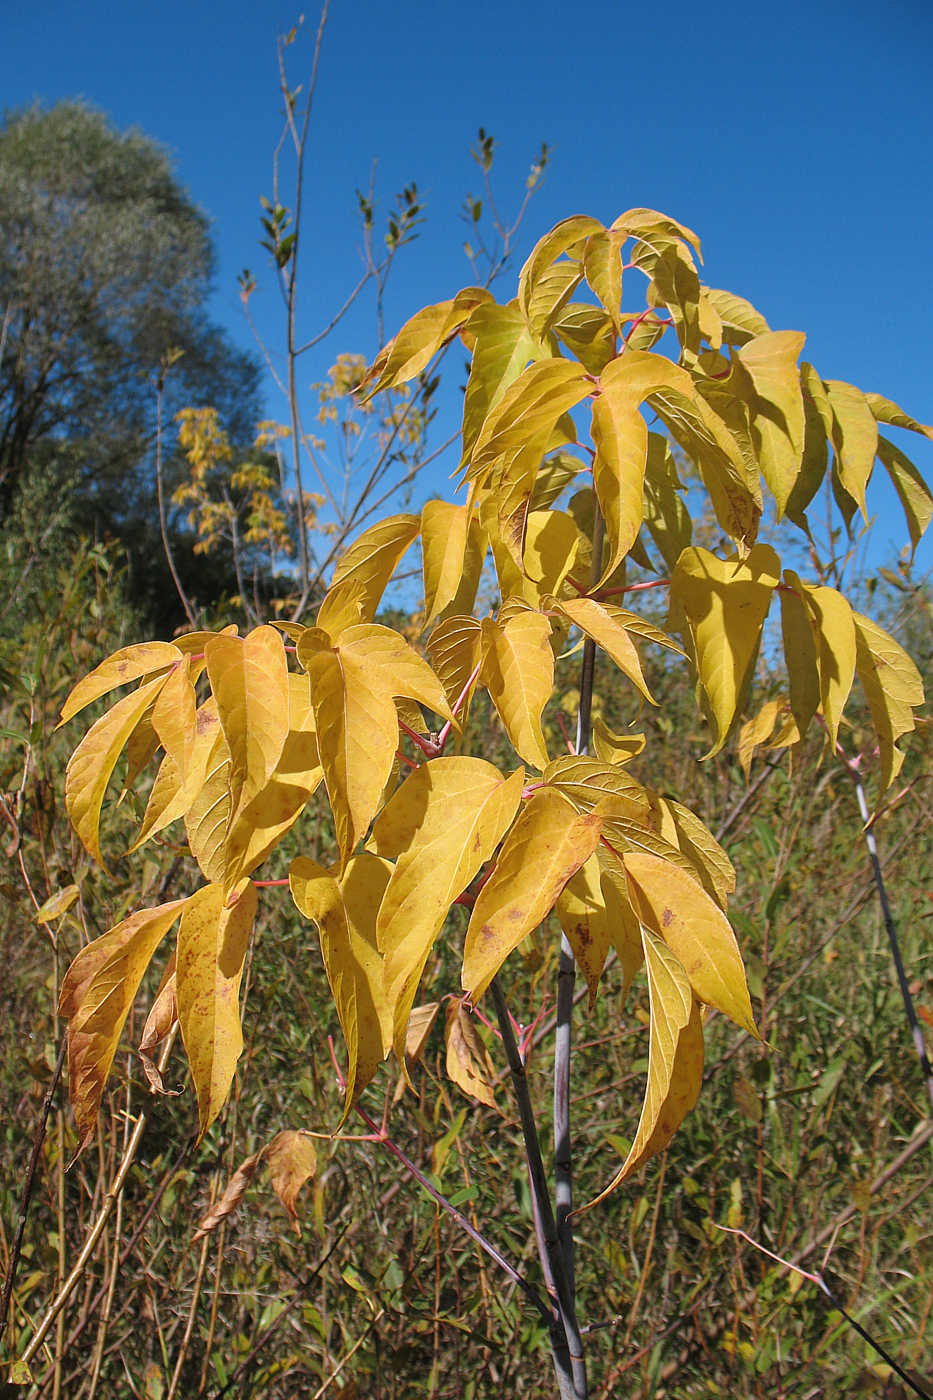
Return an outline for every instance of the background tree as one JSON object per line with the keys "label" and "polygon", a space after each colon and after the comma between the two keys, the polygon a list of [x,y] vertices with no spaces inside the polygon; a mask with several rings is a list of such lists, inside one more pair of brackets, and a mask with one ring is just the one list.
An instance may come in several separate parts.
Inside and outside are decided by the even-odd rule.
{"label": "background tree", "polygon": [[14,493],[30,472],[45,471],[48,491],[75,490],[79,523],[98,532],[120,530],[148,563],[159,554],[153,523],[152,447],[155,421],[154,378],[167,351],[182,351],[166,386],[166,413],[181,405],[210,403],[218,409],[234,442],[249,441],[259,415],[259,365],[236,347],[205,313],[214,260],[207,219],[178,183],[166,153],[140,131],[117,132],[104,115],[80,102],[63,102],[47,110],[39,106],[9,115],[0,133],[0,518],[8,517]]}

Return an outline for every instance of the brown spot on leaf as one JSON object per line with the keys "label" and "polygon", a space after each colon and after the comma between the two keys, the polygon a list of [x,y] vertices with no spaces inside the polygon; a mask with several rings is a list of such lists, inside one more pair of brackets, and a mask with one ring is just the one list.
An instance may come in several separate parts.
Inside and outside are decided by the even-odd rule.
{"label": "brown spot on leaf", "polygon": [[670,925],[674,917],[673,911],[669,908],[665,908],[661,920],[662,926],[666,928]]}

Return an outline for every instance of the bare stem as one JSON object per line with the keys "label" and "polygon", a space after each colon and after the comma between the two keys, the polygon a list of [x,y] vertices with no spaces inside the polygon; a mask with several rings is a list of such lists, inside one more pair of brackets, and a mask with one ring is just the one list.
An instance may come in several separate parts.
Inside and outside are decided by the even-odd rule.
{"label": "bare stem", "polygon": [[497,978],[493,978],[490,988],[513,1085],[527,1158],[530,1184],[543,1234],[548,1271],[553,1278],[560,1321],[560,1332],[552,1328],[552,1349],[555,1367],[562,1394],[577,1400],[585,1400],[588,1394],[585,1363],[580,1332],[576,1318],[572,1293],[567,1276],[538,1136],[524,1064],[516,1039],[505,997]]}

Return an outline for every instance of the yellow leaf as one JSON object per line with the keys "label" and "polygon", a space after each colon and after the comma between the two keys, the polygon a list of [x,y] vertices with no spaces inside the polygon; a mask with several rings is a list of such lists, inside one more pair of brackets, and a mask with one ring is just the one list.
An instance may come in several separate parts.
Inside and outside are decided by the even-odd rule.
{"label": "yellow leaf", "polygon": [[510,953],[547,916],[567,881],[593,853],[600,839],[601,819],[596,813],[578,814],[570,803],[552,788],[544,787],[533,793],[506,837],[493,872],[477,896],[465,939],[462,984],[472,1004],[477,1002]]}
{"label": "yellow leaf", "polygon": [[610,945],[609,916],[600,882],[601,876],[598,858],[594,853],[571,878],[558,896],[555,907],[561,927],[571,945],[575,959],[587,983],[590,1011],[595,1005],[598,986]]}
{"label": "yellow leaf", "polygon": [[[251,873],[264,862],[283,836],[296,822],[323,779],[316,734],[309,705],[308,721],[304,729],[290,729],[280,757],[269,783],[241,812],[227,835],[226,843],[224,884],[226,889]],[[307,678],[290,675],[288,680],[303,682],[307,691]]]}
{"label": "yellow leaf", "polygon": [[671,583],[671,602],[682,606],[694,644],[697,671],[708,701],[715,739],[706,757],[716,754],[725,743],[757,657],[762,629],[781,572],[778,558],[771,546],[755,545],[744,562],[734,558],[723,561],[703,548],[690,547],[682,553]]}
{"label": "yellow leaf", "polygon": [[292,862],[289,874],[291,892],[299,911],[317,925],[325,969],[348,1052],[345,1104],[341,1127],[358,1095],[372,1079],[392,1043],[392,1014],[383,987],[383,965],[376,938],[376,917],[392,869],[387,862],[368,852],[363,852],[350,859],[341,882],[309,858],[301,857]]}
{"label": "yellow leaf", "polygon": [[756,716],[741,726],[738,739],[737,754],[747,784],[750,778],[750,768],[755,749],[770,738],[783,707],[783,700],[770,700],[763,705]]}
{"label": "yellow leaf", "polygon": [[183,662],[176,665],[169,674],[153,708],[151,722],[158,739],[166,753],[171,757],[182,783],[186,781],[198,733],[196,696],[187,658]]}
{"label": "yellow leaf", "polygon": [[222,884],[226,868],[226,837],[233,820],[230,790],[230,754],[223,734],[218,732],[208,756],[203,782],[185,810],[184,817],[189,847],[206,879],[213,883]]}
{"label": "yellow leaf", "polygon": [[668,1145],[683,1120],[695,1105],[702,1084],[703,1054],[702,1026],[699,1008],[681,963],[663,941],[646,929],[643,933],[650,1008],[648,1073],[645,1097],[635,1138],[624,1163],[608,1186],[575,1214],[581,1214],[606,1198],[621,1182]]}
{"label": "yellow leaf", "polygon": [[647,822],[650,812],[646,791],[635,779],[618,767],[598,758],[582,755],[565,755],[551,761],[544,770],[543,781],[553,787],[571,802],[578,811],[589,814],[598,806],[603,822],[603,835],[609,838],[616,821]]}
{"label": "yellow leaf", "polygon": [[933,517],[933,494],[918,470],[905,454],[883,436],[879,436],[878,455],[884,466],[896,491],[906,518],[913,553]]}
{"label": "yellow leaf", "polygon": [[74,903],[78,899],[80,892],[78,885],[70,884],[60,889],[43,902],[36,914],[36,922],[41,925],[46,925],[63,915]]}
{"label": "yellow leaf", "polygon": [[592,733],[594,749],[597,757],[604,762],[621,765],[631,760],[645,749],[646,741],[644,733],[638,733],[627,735],[619,735],[610,730],[601,717],[597,716],[593,721]]}
{"label": "yellow leaf", "polygon": [[647,425],[639,410],[640,397],[628,389],[621,373],[628,361],[625,355],[609,363],[601,378],[601,393],[593,400],[591,433],[596,453],[593,465],[593,481],[605,523],[609,547],[600,586],[613,573],[632,548],[642,525],[645,469],[648,441]]}
{"label": "yellow leaf", "polygon": [[587,597],[563,600],[558,606],[568,618],[603,649],[650,703],[657,704],[647,687],[638,654],[631,637],[633,630],[683,655],[680,647],[660,629],[652,627],[630,611]]}
{"label": "yellow leaf", "polygon": [[170,755],[166,754],[155,777],[139,832],[127,853],[132,853],[153,835],[185,815],[196,800],[206,777],[209,761],[220,732],[216,704],[211,696],[197,711],[195,742],[190,754],[187,781],[182,785],[176,766]]}
{"label": "yellow leaf", "polygon": [[903,754],[897,747],[898,738],[914,729],[913,708],[923,705],[924,696],[922,679],[912,660],[893,638],[868,618],[856,612],[853,616],[856,634],[856,666],[868,702],[878,739],[881,764],[881,790],[886,789],[898,774],[903,761]]}
{"label": "yellow leaf", "polygon": [[472,482],[484,479],[491,467],[511,448],[522,449],[532,439],[542,439],[542,454],[546,447],[547,440],[561,416],[592,392],[593,386],[582,367],[572,361],[556,358],[533,363],[524,370],[490,411],[478,433],[465,479]]}
{"label": "yellow leaf", "polygon": [[838,474],[843,487],[858,505],[867,522],[866,487],[871,474],[878,446],[877,424],[869,403],[860,389],[841,381],[824,381],[825,392],[833,414],[832,440],[835,451]]}
{"label": "yellow leaf", "polygon": [[482,621],[483,657],[480,676],[517,752],[524,761],[542,770],[547,764],[548,758],[540,717],[552,691],[554,659],[550,644],[550,622],[542,613],[528,611],[514,616],[504,623],[488,618]]}
{"label": "yellow leaf", "polygon": [[624,1001],[635,977],[640,969],[644,960],[641,924],[632,904],[628,878],[621,856],[602,841],[596,851],[600,874],[600,888],[605,907],[610,941],[618,956],[623,976],[620,1004]]}
{"label": "yellow leaf", "polygon": [[617,334],[621,331],[620,313],[622,290],[622,265],[620,253],[623,238],[603,229],[591,233],[585,245],[583,261],[586,279],[591,289],[611,318]]}
{"label": "yellow leaf", "polygon": [[72,755],[66,768],[65,791],[66,807],[74,829],[88,851],[99,863],[103,864],[99,842],[99,821],[104,794],[119,756],[131,735],[167,678],[163,675],[146,683],[119,701],[93,725]]}
{"label": "yellow leaf", "polygon": [[382,349],[359,387],[368,399],[381,391],[404,383],[414,378],[425,368],[446,339],[454,334],[468,320],[474,307],[492,300],[490,293],[481,288],[466,288],[457,294],[456,298],[422,309],[409,319],[392,340]]}
{"label": "yellow leaf", "polygon": [[187,901],[180,900],[135,913],[80,951],[63,979],[59,1002],[59,1015],[68,1018],[68,1052],[70,1093],[81,1152],[93,1137],[101,1099],[127,1015],[142,978],[162,938],[177,919]]}
{"label": "yellow leaf", "polygon": [[471,367],[464,402],[462,438],[463,448],[461,466],[469,461],[478,435],[488,414],[531,359],[538,357],[541,353],[529,331],[527,323],[515,300],[504,306],[488,303],[477,308],[470,317],[469,330],[476,335]]}
{"label": "yellow leaf", "polygon": [[535,582],[542,594],[557,594],[566,577],[574,568],[578,553],[587,544],[572,516],[561,510],[548,509],[529,512],[527,516],[522,559],[524,573]]}
{"label": "yellow leaf", "polygon": [[681,961],[697,999],[715,1008],[757,1037],[742,961],[733,931],[722,911],[699,885],[676,866],[652,854],[625,852],[623,861],[633,887],[636,907],[643,922],[662,939]]}
{"label": "yellow leaf", "polygon": [[221,886],[213,883],[197,891],[186,903],[179,928],[176,958],[176,994],[180,1027],[198,1101],[199,1142],[224,1105],[243,1046],[238,999],[242,970],[259,900],[255,888],[246,881],[229,899]]}
{"label": "yellow leaf", "polygon": [[529,330],[536,339],[543,340],[554,325],[582,278],[583,272],[581,264],[576,260],[563,260],[553,264],[540,275],[529,297],[526,312]]}
{"label": "yellow leaf", "polygon": [[448,720],[452,715],[441,684],[425,661],[396,633],[382,626],[366,624],[346,629],[334,647],[326,646],[326,636],[310,628],[298,643],[298,658],[308,671],[319,744],[321,766],[335,820],[338,842],[344,863],[368,827],[379,806],[393,765],[398,739],[398,722],[393,697],[397,695],[420,701]]}
{"label": "yellow leaf", "polygon": [[[443,620],[433,631],[426,645],[429,660],[443,687],[449,704],[452,708],[462,694],[480,662],[482,653],[482,631],[480,622],[470,616],[455,615]],[[460,709],[461,716],[466,715],[468,703]]]}
{"label": "yellow leaf", "polygon": [[846,598],[831,587],[803,585],[804,595],[811,611],[816,639],[822,713],[827,727],[831,748],[835,749],[841,716],[854,680],[856,660],[856,631],[851,608]]}
{"label": "yellow leaf", "polygon": [[113,689],[172,666],[180,660],[182,654],[178,647],[170,643],[150,642],[122,648],[99,665],[72,689],[62,708],[59,725],[63,724],[91,702]]}
{"label": "yellow leaf", "polygon": [[235,815],[265,786],[280,756],[288,729],[288,673],[282,635],[271,626],[260,626],[246,637],[216,636],[205,644],[208,673],[230,759],[229,783],[231,815]]}
{"label": "yellow leaf", "polygon": [[804,586],[793,570],[786,570],[780,596],[783,645],[788,676],[791,710],[799,735],[803,737],[820,705],[820,673],[816,640],[810,611],[805,600]]}
{"label": "yellow leaf", "polygon": [[726,852],[701,820],[690,809],[671,799],[651,793],[652,808],[660,815],[660,834],[678,848],[690,861],[705,888],[724,910],[727,906],[728,898],[736,889],[735,870]]}
{"label": "yellow leaf", "polygon": [[920,423],[905,412],[900,406],[881,395],[873,392],[867,392],[864,397],[877,421],[920,434],[933,441],[933,427]]}
{"label": "yellow leaf", "polygon": [[317,1155],[313,1141],[306,1133],[290,1130],[282,1130],[274,1137],[265,1150],[263,1155],[274,1191],[290,1216],[296,1234],[300,1235],[296,1205],[298,1194],[307,1181],[315,1175],[317,1168]]}
{"label": "yellow leaf", "polygon": [[783,513],[801,468],[804,442],[804,409],[797,363],[805,341],[804,333],[787,331],[760,334],[740,348],[736,356],[750,376],[755,392],[750,404],[752,412],[752,436],[761,470],[777,502],[779,519]]}
{"label": "yellow leaf", "polygon": [[492,1062],[472,1021],[469,1010],[458,1000],[449,1000],[447,1004],[445,1032],[446,1050],[446,1071],[449,1078],[470,1097],[490,1107],[496,1108],[495,1096],[489,1082],[494,1074]]}
{"label": "yellow leaf", "polygon": [[453,902],[466,888],[493,852],[512,821],[520,801],[525,770],[520,769],[505,780],[496,768],[481,759],[465,757],[436,758],[410,774],[382,811],[374,824],[371,845],[378,854],[396,859],[377,920],[377,941],[385,961],[385,986],[394,1016],[393,1044],[398,1058],[403,1061],[408,1020],[425,963]]}
{"label": "yellow leaf", "polygon": [[581,252],[586,239],[592,235],[605,233],[605,227],[597,220],[589,216],[579,215],[568,217],[560,222],[538,241],[522,268],[519,277],[518,303],[526,317],[530,317],[535,289],[548,269],[564,254]]}
{"label": "yellow leaf", "polygon": [[442,501],[427,501],[422,510],[421,523],[425,609],[425,628],[453,601],[457,594],[462,574],[472,513],[468,506],[458,506]]}
{"label": "yellow leaf", "polygon": [[328,597],[353,588],[359,589],[360,615],[355,622],[369,622],[375,614],[387,586],[401,558],[418,535],[420,528],[420,517],[409,514],[401,514],[381,520],[363,532],[341,557],[334,570],[331,587],[316,620],[335,640],[339,632],[327,623]]}
{"label": "yellow leaf", "polygon": [[648,241],[652,234],[681,240],[689,244],[700,254],[700,242],[698,237],[693,231],[668,216],[651,209],[643,208],[634,208],[618,216],[610,227],[610,231],[624,238],[633,237]]}

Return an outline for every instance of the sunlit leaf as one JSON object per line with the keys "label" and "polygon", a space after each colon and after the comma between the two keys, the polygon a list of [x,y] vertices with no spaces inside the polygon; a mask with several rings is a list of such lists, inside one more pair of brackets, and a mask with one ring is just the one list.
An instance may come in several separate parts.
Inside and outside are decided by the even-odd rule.
{"label": "sunlit leaf", "polygon": [[822,714],[826,724],[831,748],[835,748],[841,716],[853,684],[856,661],[856,631],[851,606],[844,596],[832,588],[804,584],[803,588],[805,599],[810,610],[815,634]]}
{"label": "sunlit leaf", "polygon": [[362,852],[350,860],[340,881],[309,858],[300,857],[293,861],[288,875],[292,895],[300,912],[317,925],[325,969],[348,1052],[343,1123],[358,1095],[375,1074],[392,1044],[392,1017],[383,982],[383,962],[376,939],[376,917],[391,871],[389,863],[368,852]]}
{"label": "sunlit leaf", "polygon": [[920,673],[908,655],[892,637],[868,618],[858,613],[853,613],[856,637],[856,667],[868,702],[878,739],[881,764],[881,789],[887,788],[900,771],[904,756],[897,746],[898,739],[914,729],[913,709],[923,705],[924,693]]}
{"label": "sunlit leaf", "polygon": [[59,1002],[59,1015],[68,1018],[68,1058],[70,1094],[79,1141],[79,1151],[83,1151],[93,1137],[101,1100],[123,1027],[142,977],[163,937],[182,912],[186,900],[180,900],[135,913],[80,951],[63,979]]}
{"label": "sunlit leaf", "polygon": [[625,852],[623,861],[633,887],[636,906],[644,924],[663,940],[682,963],[697,999],[719,1010],[757,1038],[742,961],[733,931],[721,909],[698,884],[677,867],[662,859],[646,853]]}
{"label": "sunlit leaf", "polygon": [[473,517],[469,508],[435,500],[427,502],[422,509],[421,525],[426,628],[456,598],[463,574],[469,527]]}
{"label": "sunlit leaf", "polygon": [[779,519],[783,513],[801,469],[805,431],[804,407],[797,364],[806,337],[800,332],[779,331],[759,335],[739,349],[737,357],[751,379],[755,391],[749,405],[753,413],[751,426],[754,444],[762,472],[777,502]]}
{"label": "sunlit leaf", "polygon": [[[426,648],[432,668],[440,680],[449,703],[452,707],[462,694],[480,662],[482,653],[482,631],[480,622],[470,616],[455,615],[443,620],[433,631],[427,643]],[[466,713],[465,707],[460,713]]]}
{"label": "sunlit leaf", "polygon": [[511,951],[548,915],[564,885],[592,854],[600,838],[601,820],[597,814],[578,815],[571,804],[554,789],[546,787],[533,793],[506,837],[493,872],[477,896],[465,939],[462,984],[471,1002],[476,1004]]}
{"label": "sunlit leaf", "polygon": [[523,612],[503,623],[485,618],[482,623],[483,660],[480,678],[487,689],[515,749],[525,762],[543,770],[549,760],[541,725],[541,715],[552,691],[554,658],[550,645],[550,623],[542,613]]}
{"label": "sunlit leaf", "polygon": [[470,319],[470,330],[476,336],[469,379],[464,402],[462,439],[463,447],[462,465],[469,461],[478,435],[490,411],[531,360],[538,357],[541,352],[529,330],[527,321],[515,300],[502,307],[492,303],[477,307]]}
{"label": "sunlit leaf", "polygon": [[892,482],[904,511],[913,553],[933,517],[933,494],[921,474],[910,460],[892,443],[879,435],[878,454]]}
{"label": "sunlit leaf", "polygon": [[756,545],[743,562],[735,557],[724,561],[703,548],[693,547],[683,551],[671,582],[671,602],[682,607],[692,637],[698,674],[708,701],[715,738],[707,756],[717,753],[726,741],[757,655],[763,624],[780,577],[780,561],[771,546]]}
{"label": "sunlit leaf", "polygon": [[99,841],[99,823],[103,797],[118,759],[130,736],[165,682],[166,677],[162,675],[146,683],[119,701],[93,725],[72,755],[66,768],[65,789],[66,807],[74,829],[92,857],[103,864]]}
{"label": "sunlit leaf", "polygon": [[442,344],[465,323],[476,306],[493,298],[483,288],[466,288],[453,299],[423,309],[410,318],[392,340],[382,349],[359,387],[369,399],[380,391],[402,384],[416,377],[428,364]]}
{"label": "sunlit leaf", "polygon": [[876,421],[920,434],[933,441],[933,426],[922,424],[909,415],[894,402],[875,392],[866,392],[864,396]]}
{"label": "sunlit leaf", "polygon": [[530,364],[509,387],[487,416],[477,436],[466,476],[469,481],[481,480],[493,464],[510,448],[522,448],[534,437],[548,438],[561,416],[592,392],[593,386],[581,366],[565,359],[550,359]]}
{"label": "sunlit leaf", "polygon": [[856,387],[841,381],[824,381],[824,387],[833,415],[832,441],[835,450],[837,471],[842,485],[861,510],[864,518],[868,519],[865,493],[878,447],[877,423],[865,395]]}
{"label": "sunlit leaf", "polygon": [[624,1163],[608,1186],[576,1214],[590,1209],[611,1194],[621,1182],[668,1145],[683,1120],[695,1105],[701,1088],[704,1055],[700,1011],[683,968],[674,953],[647,928],[643,932],[650,1007],[648,1075],[644,1102],[634,1141]]}
{"label": "sunlit leaf", "polygon": [[197,1097],[200,1140],[224,1105],[243,1046],[239,1007],[239,989],[244,961],[258,905],[256,889],[247,881],[228,898],[220,885],[212,884],[197,891],[186,903],[179,928],[176,958],[176,993],[179,1023]]}
{"label": "sunlit leaf", "polygon": [[720,319],[723,340],[728,344],[742,346],[753,338],[768,333],[770,329],[766,320],[745,298],[721,289],[703,288]]}
{"label": "sunlit leaf", "polygon": [[582,252],[585,240],[593,234],[604,232],[604,227],[597,219],[584,215],[577,215],[562,220],[555,226],[537,243],[523,266],[519,275],[518,301],[523,312],[529,319],[535,289],[548,268],[561,256],[568,253],[575,255]]}
{"label": "sunlit leaf", "polygon": [[94,700],[118,687],[173,666],[181,659],[182,653],[173,643],[147,642],[122,648],[104,661],[73,687],[62,708],[59,724],[63,724]]}
{"label": "sunlit leaf", "polygon": [[153,728],[165,752],[171,757],[182,783],[186,781],[198,734],[197,703],[187,657],[184,662],[175,666],[169,674],[153,708],[151,720]]}
{"label": "sunlit leaf", "polygon": [[[399,514],[382,520],[365,530],[341,556],[334,569],[330,594],[356,588],[361,614],[353,621],[367,623],[374,616],[387,586],[404,553],[419,534],[421,523],[419,515]],[[323,628],[336,640],[339,632],[327,614],[327,601],[326,597],[315,623]]]}
{"label": "sunlit leaf", "polygon": [[208,673],[230,759],[229,786],[231,810],[233,816],[260,792],[267,782],[280,756],[288,730],[288,674],[282,634],[270,626],[260,626],[246,637],[216,636],[205,644]]}

